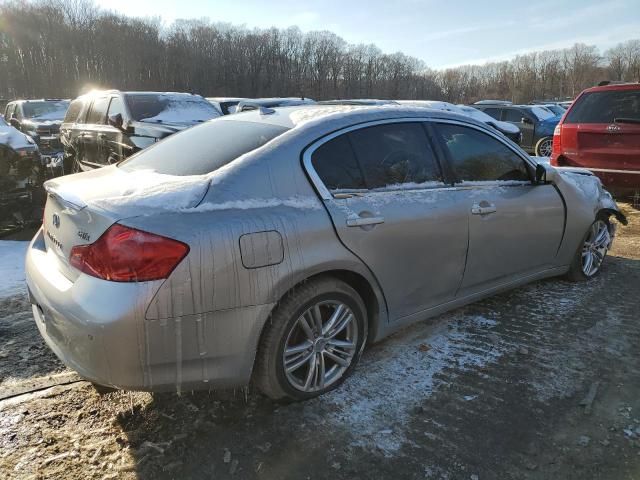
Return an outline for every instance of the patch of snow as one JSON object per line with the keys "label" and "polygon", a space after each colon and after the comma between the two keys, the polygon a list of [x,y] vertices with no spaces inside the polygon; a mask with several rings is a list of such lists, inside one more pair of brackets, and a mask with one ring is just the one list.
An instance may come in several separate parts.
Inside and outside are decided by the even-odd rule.
{"label": "patch of snow", "polygon": [[29,242],[25,241],[16,241],[0,240],[0,278],[3,280],[0,283],[0,298],[6,298],[14,295],[23,293],[26,289],[24,266],[24,260]]}
{"label": "patch of snow", "polygon": [[311,108],[302,108],[293,110],[289,114],[289,118],[294,126],[299,126],[314,120],[332,115],[337,115],[360,109],[365,109],[369,106],[351,105],[336,105],[332,106],[327,106]]}
{"label": "patch of snow", "polygon": [[[140,118],[140,121],[148,123],[165,123],[169,124],[176,123],[193,123],[206,121],[221,116],[217,109],[207,101],[200,97],[188,94],[174,93],[164,93],[155,95],[159,104],[163,105],[163,110],[151,117]],[[132,95],[129,101],[135,103],[137,95]],[[138,95],[141,97],[147,97],[152,95]]]}
{"label": "patch of snow", "polygon": [[138,215],[142,212],[148,213],[160,210],[180,210],[192,207],[200,201],[206,192],[210,180],[208,176],[177,176],[161,174],[150,170],[127,171],[114,167],[105,175],[87,175],[85,179],[82,174],[56,185],[56,181],[48,182],[48,185],[55,185],[55,190],[58,195],[69,202],[81,207],[88,204],[95,206],[104,210],[126,214]]}
{"label": "patch of snow", "polygon": [[461,181],[458,185],[466,187],[471,186],[495,186],[499,188],[506,186],[510,186],[529,185],[530,183],[529,181],[507,180],[489,180],[487,181]]}
{"label": "patch of snow", "polygon": [[[312,416],[320,405],[324,421],[340,427],[347,427],[356,438],[352,444],[381,451],[386,456],[394,455],[408,440],[404,434],[413,409],[446,383],[439,374],[450,368],[461,371],[484,366],[498,360],[504,352],[495,347],[486,347],[476,343],[473,349],[469,348],[472,340],[469,330],[494,328],[495,321],[481,316],[470,317],[460,313],[443,316],[438,324],[418,323],[375,348],[375,353],[366,352],[356,374],[338,389],[308,403],[305,407],[305,412]],[[426,351],[419,347],[426,342],[430,345]]]}
{"label": "patch of snow", "polygon": [[531,155],[530,158],[534,161],[539,164],[550,164],[550,157],[536,156]]}
{"label": "patch of snow", "polygon": [[322,209],[322,204],[317,198],[308,196],[295,196],[286,198],[262,198],[248,199],[218,203],[203,203],[193,208],[182,210],[185,212],[200,212],[235,209],[255,209],[282,206],[299,209]]}

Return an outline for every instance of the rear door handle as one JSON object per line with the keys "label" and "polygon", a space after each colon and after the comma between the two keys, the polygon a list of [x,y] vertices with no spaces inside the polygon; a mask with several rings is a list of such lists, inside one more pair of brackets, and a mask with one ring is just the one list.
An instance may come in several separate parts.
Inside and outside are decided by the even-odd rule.
{"label": "rear door handle", "polygon": [[471,213],[474,215],[484,215],[492,213],[494,213],[498,210],[494,204],[489,204],[481,206],[480,204],[474,204],[471,209]]}
{"label": "rear door handle", "polygon": [[374,225],[384,223],[384,217],[357,217],[355,218],[348,218],[346,221],[346,225],[349,227],[358,227],[370,225]]}

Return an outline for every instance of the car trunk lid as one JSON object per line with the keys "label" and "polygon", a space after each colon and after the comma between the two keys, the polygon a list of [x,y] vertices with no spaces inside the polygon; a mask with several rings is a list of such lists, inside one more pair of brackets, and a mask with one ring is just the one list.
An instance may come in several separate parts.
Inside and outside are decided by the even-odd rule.
{"label": "car trunk lid", "polygon": [[57,178],[44,183],[48,196],[43,221],[45,244],[48,252],[57,257],[61,271],[67,278],[74,280],[80,273],[68,263],[71,249],[75,246],[93,243],[112,225],[120,220],[137,216],[191,208],[196,206],[204,196],[208,187],[209,179],[203,176],[191,177],[178,177],[156,174],[149,171],[140,171],[128,172],[113,166],[84,173]]}

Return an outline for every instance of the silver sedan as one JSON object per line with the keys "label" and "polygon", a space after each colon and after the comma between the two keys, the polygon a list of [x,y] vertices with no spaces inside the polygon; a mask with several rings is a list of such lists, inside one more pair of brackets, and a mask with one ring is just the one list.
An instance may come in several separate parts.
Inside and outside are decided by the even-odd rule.
{"label": "silver sedan", "polygon": [[272,398],[307,399],[335,388],[352,373],[366,344],[374,343],[406,325],[537,279],[562,275],[581,282],[597,275],[614,236],[614,220],[626,221],[597,178],[586,171],[570,171],[537,164],[514,144],[478,121],[448,112],[396,106],[305,106],[261,110],[216,119],[171,137],[117,165],[48,181],[44,224],[31,243],[26,260],[27,281],[35,320],[46,343],[65,363],[96,384],[134,390],[181,390],[233,387],[252,383]]}

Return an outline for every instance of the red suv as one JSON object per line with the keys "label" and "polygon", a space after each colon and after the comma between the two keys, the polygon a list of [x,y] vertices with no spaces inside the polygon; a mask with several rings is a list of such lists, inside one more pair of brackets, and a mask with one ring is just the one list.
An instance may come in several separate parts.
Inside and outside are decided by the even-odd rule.
{"label": "red suv", "polygon": [[554,166],[584,167],[594,172],[608,189],[623,195],[640,191],[640,82],[631,84],[610,84],[586,89],[575,100],[556,127],[554,132],[551,162]]}

